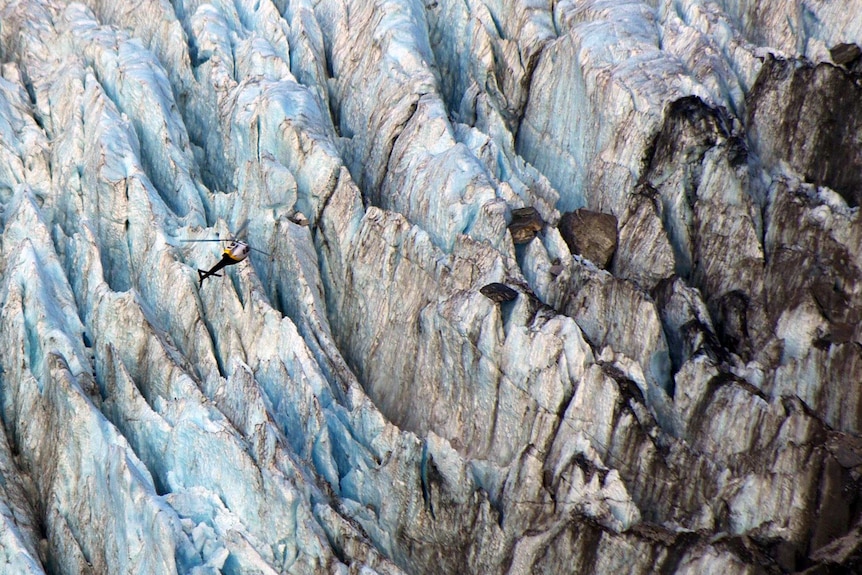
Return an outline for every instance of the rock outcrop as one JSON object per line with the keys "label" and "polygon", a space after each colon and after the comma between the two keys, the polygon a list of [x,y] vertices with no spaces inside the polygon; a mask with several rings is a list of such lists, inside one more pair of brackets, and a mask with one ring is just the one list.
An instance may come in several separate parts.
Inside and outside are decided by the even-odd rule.
{"label": "rock outcrop", "polygon": [[609,267],[618,244],[617,220],[615,216],[583,209],[572,212],[568,212],[562,215],[558,227],[564,240],[573,254],[583,256],[605,270]]}

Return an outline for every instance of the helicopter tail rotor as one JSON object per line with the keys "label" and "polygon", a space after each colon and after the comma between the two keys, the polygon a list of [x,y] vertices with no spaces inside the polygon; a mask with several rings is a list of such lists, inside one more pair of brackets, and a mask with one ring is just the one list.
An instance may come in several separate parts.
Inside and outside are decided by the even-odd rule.
{"label": "helicopter tail rotor", "polygon": [[198,269],[199,277],[199,287],[202,287],[203,280],[209,277],[222,277],[221,274],[214,273],[204,270]]}

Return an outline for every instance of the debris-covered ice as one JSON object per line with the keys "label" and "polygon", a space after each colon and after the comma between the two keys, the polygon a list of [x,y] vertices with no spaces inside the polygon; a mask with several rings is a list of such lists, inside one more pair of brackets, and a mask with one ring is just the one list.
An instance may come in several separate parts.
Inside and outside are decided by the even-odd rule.
{"label": "debris-covered ice", "polygon": [[[862,2],[613,1],[291,0],[215,2],[0,0],[0,419],[0,571],[12,573],[305,573],[309,574],[746,573],[860,569],[860,479],[862,472],[862,93]],[[248,258],[199,283],[234,234],[253,248]]]}

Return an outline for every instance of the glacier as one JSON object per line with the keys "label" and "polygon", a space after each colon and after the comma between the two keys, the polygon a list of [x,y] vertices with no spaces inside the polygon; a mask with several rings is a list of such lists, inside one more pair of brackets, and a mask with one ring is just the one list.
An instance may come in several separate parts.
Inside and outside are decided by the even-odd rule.
{"label": "glacier", "polygon": [[[0,0],[0,419],[0,574],[272,574],[829,573],[862,569],[862,1],[608,0],[233,0],[114,1]],[[569,233],[600,234],[588,225],[564,226],[575,209],[610,215],[616,223],[613,258],[599,262],[572,251]],[[187,241],[230,237],[237,229],[257,252],[199,287],[197,273],[218,261],[221,244]],[[524,208],[534,215],[535,234],[517,238],[509,228]],[[494,301],[480,290],[491,283],[507,286],[513,299]]]}

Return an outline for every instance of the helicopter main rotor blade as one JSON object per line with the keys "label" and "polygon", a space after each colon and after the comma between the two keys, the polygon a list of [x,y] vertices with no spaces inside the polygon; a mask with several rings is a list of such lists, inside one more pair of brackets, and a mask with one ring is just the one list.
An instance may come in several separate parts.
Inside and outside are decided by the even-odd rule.
{"label": "helicopter main rotor blade", "polygon": [[265,251],[249,246],[250,249],[257,252],[267,255],[271,257],[273,255],[270,253]]}
{"label": "helicopter main rotor blade", "polygon": [[181,239],[178,241],[185,242],[222,242],[241,241],[243,244],[248,245],[249,249],[266,255],[271,257],[272,253],[250,246],[245,242],[240,240],[232,239]]}

